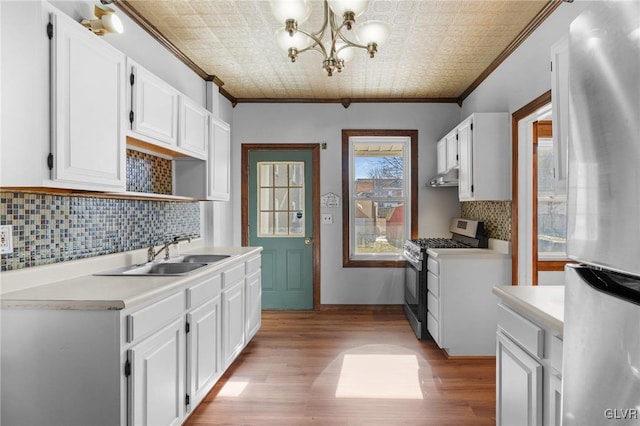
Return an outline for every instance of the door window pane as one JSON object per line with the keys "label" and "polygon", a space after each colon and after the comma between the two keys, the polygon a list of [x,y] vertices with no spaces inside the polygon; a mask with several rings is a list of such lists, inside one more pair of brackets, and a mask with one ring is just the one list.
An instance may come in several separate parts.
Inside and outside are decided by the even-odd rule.
{"label": "door window pane", "polygon": [[258,185],[260,189],[258,193],[258,222],[259,237],[305,237],[305,214],[304,207],[305,199],[304,176],[304,162],[258,162]]}

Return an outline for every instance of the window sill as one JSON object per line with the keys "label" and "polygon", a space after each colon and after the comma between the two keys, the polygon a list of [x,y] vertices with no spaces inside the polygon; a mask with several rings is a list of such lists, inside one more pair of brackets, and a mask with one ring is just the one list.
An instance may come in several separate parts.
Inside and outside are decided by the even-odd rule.
{"label": "window sill", "polygon": [[343,267],[366,268],[404,268],[406,264],[406,261],[402,259],[393,260],[385,259],[376,260],[376,259],[367,260],[359,259],[343,259]]}

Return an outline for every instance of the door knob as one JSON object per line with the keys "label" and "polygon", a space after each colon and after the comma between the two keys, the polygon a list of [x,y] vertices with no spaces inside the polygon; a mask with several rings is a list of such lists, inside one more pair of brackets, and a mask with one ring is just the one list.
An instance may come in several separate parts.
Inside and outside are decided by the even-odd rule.
{"label": "door knob", "polygon": [[310,245],[313,244],[313,238],[311,237],[307,237],[309,238],[305,238],[305,243],[306,245]]}

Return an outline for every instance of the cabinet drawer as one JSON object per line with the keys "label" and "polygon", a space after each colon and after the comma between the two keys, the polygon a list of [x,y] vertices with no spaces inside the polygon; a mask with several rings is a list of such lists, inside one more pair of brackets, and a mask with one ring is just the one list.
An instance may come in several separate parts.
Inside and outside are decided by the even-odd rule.
{"label": "cabinet drawer", "polygon": [[428,257],[427,262],[427,270],[433,272],[434,275],[438,276],[439,274],[439,262],[432,257]]}
{"label": "cabinet drawer", "polygon": [[440,294],[439,289],[439,277],[435,275],[430,271],[428,271],[427,275],[427,279],[428,291],[432,293],[435,297],[439,297]]}
{"label": "cabinet drawer", "polygon": [[511,339],[515,341],[521,346],[539,359],[543,358],[544,348],[544,330],[524,317],[508,308],[502,304],[498,304],[498,316],[497,321],[498,325]]}
{"label": "cabinet drawer", "polygon": [[223,278],[222,283],[222,287],[226,288],[244,279],[245,273],[245,265],[246,264],[242,263],[222,273]]}
{"label": "cabinet drawer", "polygon": [[432,314],[435,319],[439,320],[439,301],[431,292],[427,292],[427,304],[428,312]]}
{"label": "cabinet drawer", "polygon": [[211,299],[220,293],[222,285],[222,279],[220,273],[214,276],[206,279],[192,286],[187,289],[187,307],[190,308],[197,306]]}
{"label": "cabinet drawer", "polygon": [[137,339],[139,339],[156,330],[177,317],[183,314],[186,306],[185,299],[185,291],[180,292],[129,315],[127,318],[127,342],[132,342]]}
{"label": "cabinet drawer", "polygon": [[557,373],[562,373],[563,345],[563,339],[553,334],[550,339],[550,344],[548,350],[547,357],[549,360],[551,368],[555,369]]}
{"label": "cabinet drawer", "polygon": [[431,314],[431,312],[427,312],[427,329],[428,331],[431,335],[436,343],[440,346],[439,325],[439,323],[436,318],[434,318]]}
{"label": "cabinet drawer", "polygon": [[261,266],[261,256],[258,256],[248,260],[246,263],[246,275],[250,275],[260,270]]}

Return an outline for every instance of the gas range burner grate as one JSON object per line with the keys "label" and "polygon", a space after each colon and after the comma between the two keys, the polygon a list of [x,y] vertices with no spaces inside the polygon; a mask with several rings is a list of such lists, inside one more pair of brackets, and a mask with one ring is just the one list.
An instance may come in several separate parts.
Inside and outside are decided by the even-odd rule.
{"label": "gas range burner grate", "polygon": [[411,240],[415,244],[423,249],[436,248],[472,248],[471,246],[449,238],[419,238]]}

